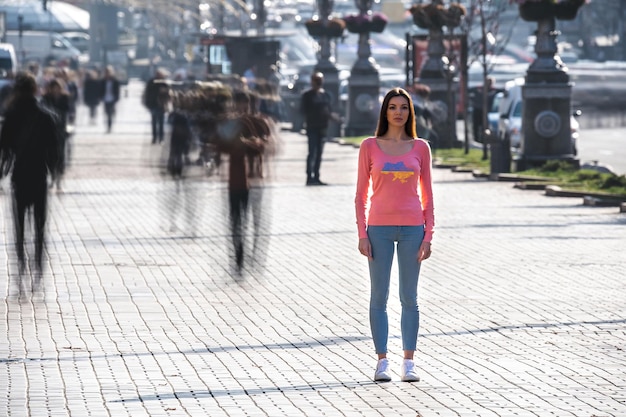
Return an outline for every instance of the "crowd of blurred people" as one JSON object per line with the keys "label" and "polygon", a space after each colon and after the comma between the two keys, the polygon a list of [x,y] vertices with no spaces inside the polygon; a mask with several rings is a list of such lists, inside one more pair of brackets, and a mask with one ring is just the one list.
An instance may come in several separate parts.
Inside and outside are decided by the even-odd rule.
{"label": "crowd of blurred people", "polygon": [[[244,77],[233,76],[216,78],[203,82],[169,79],[166,71],[158,69],[145,86],[142,101],[151,114],[152,123],[152,144],[162,144],[162,172],[174,181],[177,198],[172,198],[171,214],[172,219],[181,212],[181,204],[187,204],[183,209],[188,213],[194,213],[193,200],[189,195],[191,188],[185,181],[191,168],[200,167],[209,175],[217,174],[224,177],[227,184],[228,214],[234,264],[237,272],[241,272],[248,249],[250,261],[261,262],[267,249],[266,234],[261,231],[267,221],[262,214],[263,182],[270,174],[271,164],[266,162],[277,149],[277,124],[273,114],[266,110],[275,107],[269,102],[277,100],[263,80],[256,80],[252,89]],[[163,129],[164,120],[170,129]]]}
{"label": "crowd of blurred people", "polygon": [[[241,273],[245,258],[252,262],[261,262],[267,252],[267,234],[261,231],[268,219],[262,217],[263,182],[270,174],[271,165],[266,160],[276,152],[280,101],[277,86],[266,80],[258,78],[249,84],[245,77],[221,76],[202,82],[180,77],[177,73],[172,79],[166,70],[156,69],[153,78],[147,81],[141,102],[151,114],[151,143],[158,146],[162,173],[176,192],[170,200],[172,217],[186,213],[190,233],[194,234],[195,200],[188,178],[189,171],[193,166],[205,175],[219,175],[227,184],[227,211],[233,260],[237,272]],[[24,252],[24,218],[32,205],[36,226],[35,265],[30,265],[30,271],[40,276],[43,263],[46,200],[49,190],[63,191],[63,178],[71,160],[71,137],[76,133],[77,109],[84,108],[85,118],[80,118],[95,126],[100,118],[104,133],[112,133],[115,117],[116,105],[120,98],[120,86],[112,67],[75,70],[55,67],[44,68],[32,63],[26,70],[10,75],[10,82],[0,89],[0,111],[3,116],[0,149],[3,176],[11,176],[12,181],[16,245],[20,275],[27,269]],[[29,128],[28,118],[41,113],[50,117],[47,132]],[[37,168],[20,177],[26,171],[15,168],[24,164],[20,159]]]}

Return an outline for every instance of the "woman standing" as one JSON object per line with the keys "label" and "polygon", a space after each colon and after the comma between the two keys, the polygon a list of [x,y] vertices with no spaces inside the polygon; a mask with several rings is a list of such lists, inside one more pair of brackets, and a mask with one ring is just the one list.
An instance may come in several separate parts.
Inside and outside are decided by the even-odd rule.
{"label": "woman standing", "polygon": [[394,88],[387,93],[382,104],[375,136],[367,139],[361,144],[359,156],[357,185],[355,201],[360,253],[368,258],[371,287],[369,314],[372,334],[378,360],[374,381],[391,381],[387,353],[388,325],[387,307],[392,264],[397,243],[400,298],[402,307],[401,328],[404,359],[401,371],[402,381],[412,382],[420,381],[413,360],[416,347],[419,324],[419,312],[417,300],[417,288],[421,262],[430,257],[434,222],[434,210],[431,173],[431,149],[425,140],[417,138],[413,103],[410,96],[404,89]]}

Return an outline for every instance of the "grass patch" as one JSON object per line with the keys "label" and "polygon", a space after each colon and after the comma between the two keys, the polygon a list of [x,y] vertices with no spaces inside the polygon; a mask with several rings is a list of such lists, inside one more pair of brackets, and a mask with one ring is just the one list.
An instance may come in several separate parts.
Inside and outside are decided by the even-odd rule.
{"label": "grass patch", "polygon": [[465,150],[460,148],[453,148],[449,149],[435,149],[432,156],[439,162],[443,164],[453,164],[459,167],[478,169],[488,174],[490,170],[490,160],[483,160],[483,151],[480,149],[469,149],[469,153],[465,153]]}
{"label": "grass patch", "polygon": [[549,161],[540,167],[520,172],[518,173],[522,175],[533,175],[553,178],[558,181],[560,187],[567,190],[609,194],[622,196],[626,196],[626,176],[607,173],[603,173],[593,170],[580,170],[563,161]]}

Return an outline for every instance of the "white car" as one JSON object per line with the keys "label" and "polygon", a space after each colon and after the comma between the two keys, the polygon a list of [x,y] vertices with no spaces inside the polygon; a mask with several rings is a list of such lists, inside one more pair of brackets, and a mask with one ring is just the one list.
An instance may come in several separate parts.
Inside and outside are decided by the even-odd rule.
{"label": "white car", "polygon": [[[502,140],[509,140],[512,151],[518,151],[522,144],[523,138],[522,119],[523,110],[522,87],[525,79],[521,78],[505,83],[505,94],[500,98],[499,103],[498,137]],[[572,151],[572,155],[577,155],[577,142],[579,135],[579,122],[575,119],[582,114],[579,109],[570,116],[570,120]]]}

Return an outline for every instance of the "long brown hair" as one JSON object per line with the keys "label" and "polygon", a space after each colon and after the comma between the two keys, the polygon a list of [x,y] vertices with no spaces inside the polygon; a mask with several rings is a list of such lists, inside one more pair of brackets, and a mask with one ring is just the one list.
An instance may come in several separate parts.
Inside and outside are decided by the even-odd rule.
{"label": "long brown hair", "polygon": [[415,111],[411,97],[407,91],[401,88],[397,87],[391,89],[386,95],[381,106],[377,127],[374,135],[378,137],[385,135],[388,131],[389,125],[387,118],[387,112],[391,98],[396,97],[404,97],[407,101],[409,105],[409,117],[404,127],[407,135],[412,138],[417,138],[417,135],[415,123]]}

